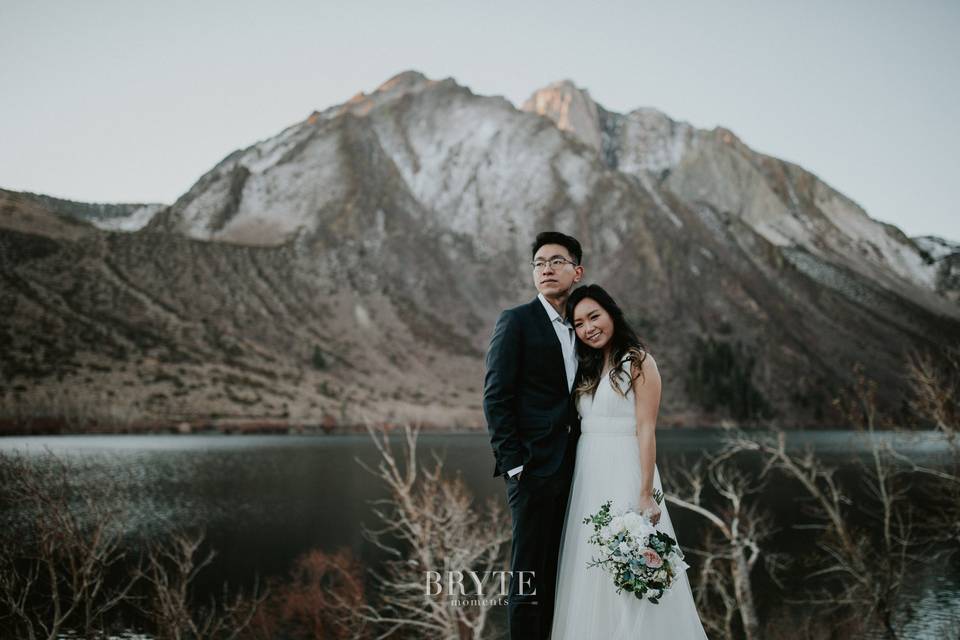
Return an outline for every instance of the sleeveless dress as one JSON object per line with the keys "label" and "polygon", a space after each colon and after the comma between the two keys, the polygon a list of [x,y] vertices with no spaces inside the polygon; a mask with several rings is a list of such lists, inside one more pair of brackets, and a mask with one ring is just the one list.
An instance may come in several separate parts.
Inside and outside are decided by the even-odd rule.
{"label": "sleeveless dress", "polygon": [[[682,574],[657,604],[638,599],[629,592],[617,593],[611,576],[598,567],[588,568],[587,564],[599,550],[587,542],[592,526],[583,523],[584,517],[597,511],[605,501],[612,500],[612,511],[636,506],[641,484],[640,456],[632,389],[623,397],[616,392],[606,376],[601,382],[594,396],[581,395],[577,402],[581,420],[581,434],[576,452],[576,462],[562,535],[551,640],[625,639],[674,640],[706,639],[686,574]],[[657,529],[676,536],[665,502],[659,504],[662,511]],[[624,385],[630,376],[629,361],[622,365]],[[662,490],[659,473],[654,467],[654,488]]]}

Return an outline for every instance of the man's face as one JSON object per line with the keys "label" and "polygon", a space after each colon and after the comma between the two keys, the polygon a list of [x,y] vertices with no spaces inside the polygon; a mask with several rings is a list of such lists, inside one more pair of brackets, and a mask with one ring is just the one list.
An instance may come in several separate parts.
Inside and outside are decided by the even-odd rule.
{"label": "man's face", "polygon": [[533,267],[533,277],[536,289],[546,297],[555,297],[567,295],[574,284],[583,277],[583,266],[574,266],[574,260],[566,248],[558,244],[545,244],[538,249],[533,258],[533,263],[542,263],[542,268]]}

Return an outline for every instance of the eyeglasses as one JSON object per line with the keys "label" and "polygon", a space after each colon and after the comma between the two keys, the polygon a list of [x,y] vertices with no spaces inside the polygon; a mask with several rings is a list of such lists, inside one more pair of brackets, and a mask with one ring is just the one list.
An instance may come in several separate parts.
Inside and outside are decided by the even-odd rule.
{"label": "eyeglasses", "polygon": [[576,266],[576,262],[560,257],[554,257],[548,260],[535,260],[530,263],[535,271],[541,271],[549,264],[552,269],[556,270],[561,268],[568,263]]}

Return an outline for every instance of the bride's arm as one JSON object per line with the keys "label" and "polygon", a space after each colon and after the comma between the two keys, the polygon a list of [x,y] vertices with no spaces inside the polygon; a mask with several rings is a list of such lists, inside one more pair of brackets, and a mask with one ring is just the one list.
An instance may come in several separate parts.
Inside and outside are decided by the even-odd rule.
{"label": "bride's arm", "polygon": [[656,444],[655,433],[661,393],[661,379],[654,357],[647,353],[640,368],[634,362],[630,373],[636,377],[633,383],[636,423],[636,433],[639,443],[641,473],[642,471],[639,510],[651,512],[651,519],[655,524],[659,517],[660,510],[653,497],[654,481],[654,470],[656,459]]}

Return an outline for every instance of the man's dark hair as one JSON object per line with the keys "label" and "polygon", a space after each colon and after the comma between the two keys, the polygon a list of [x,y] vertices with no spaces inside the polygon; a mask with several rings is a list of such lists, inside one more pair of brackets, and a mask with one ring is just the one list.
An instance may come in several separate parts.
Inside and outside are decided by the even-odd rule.
{"label": "man's dark hair", "polygon": [[555,231],[547,231],[538,234],[532,246],[531,258],[533,258],[541,246],[548,244],[557,244],[565,247],[578,265],[582,262],[582,249],[578,240],[571,236]]}

